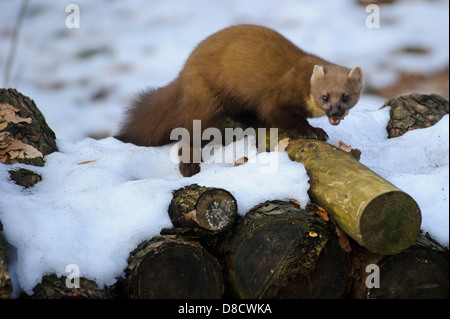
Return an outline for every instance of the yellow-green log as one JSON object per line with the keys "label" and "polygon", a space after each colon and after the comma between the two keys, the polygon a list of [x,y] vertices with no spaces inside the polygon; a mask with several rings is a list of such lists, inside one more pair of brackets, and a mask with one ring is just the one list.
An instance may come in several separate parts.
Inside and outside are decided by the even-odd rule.
{"label": "yellow-green log", "polygon": [[421,223],[421,215],[419,207],[413,198],[384,179],[359,162],[348,153],[322,141],[306,139],[291,140],[286,150],[291,159],[303,163],[310,178],[310,188],[309,193],[311,200],[327,210],[332,218],[344,232],[360,244],[376,254],[396,254],[408,248],[414,241],[419,231]]}

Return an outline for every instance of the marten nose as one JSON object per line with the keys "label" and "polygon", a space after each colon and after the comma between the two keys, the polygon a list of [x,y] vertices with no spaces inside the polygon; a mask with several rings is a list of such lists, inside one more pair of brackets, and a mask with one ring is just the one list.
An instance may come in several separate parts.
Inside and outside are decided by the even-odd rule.
{"label": "marten nose", "polygon": [[339,117],[340,115],[340,111],[336,110],[334,110],[331,112],[331,116],[334,117]]}

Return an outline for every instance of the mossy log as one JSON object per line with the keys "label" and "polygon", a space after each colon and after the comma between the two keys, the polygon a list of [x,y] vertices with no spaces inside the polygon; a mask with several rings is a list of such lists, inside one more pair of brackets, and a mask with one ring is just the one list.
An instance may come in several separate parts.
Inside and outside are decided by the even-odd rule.
{"label": "mossy log", "polygon": [[224,189],[209,187],[205,187],[193,184],[172,192],[173,196],[172,200],[169,206],[169,215],[174,226],[181,228],[200,228],[213,231],[221,231],[233,223],[237,210],[237,203],[233,195]]}
{"label": "mossy log", "polygon": [[156,237],[151,240],[142,243],[130,254],[129,265],[126,270],[126,288],[128,292],[128,298],[139,299],[214,299],[221,298],[223,294],[223,287],[222,272],[218,261],[199,245],[194,243],[161,237]]}
{"label": "mossy log", "polygon": [[[359,299],[449,299],[449,251],[431,238],[425,235],[419,234],[415,242],[409,248],[397,255],[380,255],[371,253],[366,250],[362,252],[360,260],[363,261],[354,275],[354,284],[352,290],[351,297]],[[372,286],[375,282],[374,275],[379,276],[378,281],[378,287]],[[376,275],[373,265],[378,267]],[[365,283],[369,280],[369,286]]]}
{"label": "mossy log", "polygon": [[255,207],[246,214],[241,223],[235,230],[235,234],[229,245],[226,260],[226,280],[231,288],[233,297],[244,298],[343,298],[350,287],[350,264],[349,257],[338,244],[338,239],[332,224],[326,222],[311,212],[301,209],[293,203],[278,201],[269,201]]}
{"label": "mossy log", "polygon": [[356,160],[352,155],[329,144],[318,140],[299,139],[290,141],[286,149],[291,159],[303,163],[310,178],[310,184],[309,195],[311,200],[327,210],[332,218],[344,232],[361,245],[375,253],[385,255],[398,253],[406,249],[413,243],[419,232],[421,223],[421,215],[419,207],[413,198],[384,179]]}

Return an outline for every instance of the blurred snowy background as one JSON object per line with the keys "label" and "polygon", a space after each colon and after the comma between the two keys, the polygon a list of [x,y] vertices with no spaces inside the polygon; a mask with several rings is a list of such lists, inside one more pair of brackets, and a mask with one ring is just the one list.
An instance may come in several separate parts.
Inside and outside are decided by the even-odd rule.
{"label": "blurred snowy background", "polygon": [[[308,201],[308,177],[303,165],[290,161],[286,154],[273,152],[256,155],[255,144],[252,156],[258,161],[235,167],[231,164],[202,164],[200,173],[190,178],[182,178],[176,163],[170,160],[170,146],[144,148],[122,143],[112,138],[96,140],[85,137],[103,137],[113,134],[129,101],[141,89],[164,85],[175,78],[195,45],[210,34],[230,25],[246,23],[259,24],[274,28],[305,50],[347,67],[361,65],[365,75],[365,91],[359,102],[339,126],[333,128],[325,118],[311,119],[311,124],[323,128],[329,135],[331,145],[341,140],[362,151],[361,162],[414,198],[421,208],[422,228],[445,246],[449,241],[449,115],[430,128],[412,131],[398,138],[388,139],[386,129],[390,108],[379,109],[388,98],[412,92],[437,93],[449,99],[449,0],[399,1],[377,0],[380,12],[380,28],[367,28],[366,21],[370,14],[362,0],[156,0],[74,0],[80,10],[80,28],[66,28],[68,1],[30,0],[19,29],[16,24],[23,0],[0,0],[0,86],[14,88],[33,99],[56,134],[59,151],[47,156],[45,167],[40,168],[17,164],[11,168],[26,167],[42,175],[44,180],[26,191],[9,180],[8,166],[0,164],[0,213],[15,297],[23,290],[29,294],[45,274],[67,275],[66,264],[77,264],[83,277],[95,280],[100,286],[113,284],[126,266],[129,254],[140,242],[158,234],[161,228],[171,226],[167,211],[173,190],[192,183],[225,188],[237,198],[240,215],[262,201],[274,199],[296,199],[304,206]],[[271,159],[276,165],[276,174],[268,175],[259,173]],[[18,36],[14,54],[10,54],[15,32]]]}
{"label": "blurred snowy background", "polygon": [[[7,60],[18,15],[23,2],[18,0],[0,0],[0,87],[15,87],[20,92],[31,97],[44,114],[50,126],[59,138],[75,141],[87,136],[104,136],[114,132],[130,99],[137,91],[148,87],[163,86],[175,78],[195,45],[212,33],[230,25],[246,23],[264,25],[275,29],[305,50],[329,60],[350,67],[358,64],[363,68],[366,79],[366,92],[387,97],[392,97],[410,90],[426,93],[437,92],[448,98],[449,29],[448,0],[418,1],[386,1],[394,3],[379,5],[380,28],[368,28],[365,23],[371,13],[366,11],[366,3],[361,0],[322,0],[318,1],[296,0],[129,0],[80,0],[76,1],[30,0],[19,30],[16,50],[9,74],[8,83],[4,83]],[[80,28],[66,28],[66,5],[76,3],[80,10]]]}

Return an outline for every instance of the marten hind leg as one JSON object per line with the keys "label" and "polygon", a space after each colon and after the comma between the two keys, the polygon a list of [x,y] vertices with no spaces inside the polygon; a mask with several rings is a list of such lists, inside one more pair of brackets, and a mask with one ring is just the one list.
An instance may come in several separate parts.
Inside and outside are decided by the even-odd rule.
{"label": "marten hind leg", "polygon": [[199,151],[201,150],[199,149],[194,149],[191,145],[185,144],[182,143],[181,147],[179,150],[179,156],[180,160],[179,167],[180,172],[183,176],[184,177],[190,177],[200,172],[200,162],[195,160],[194,152]]}

